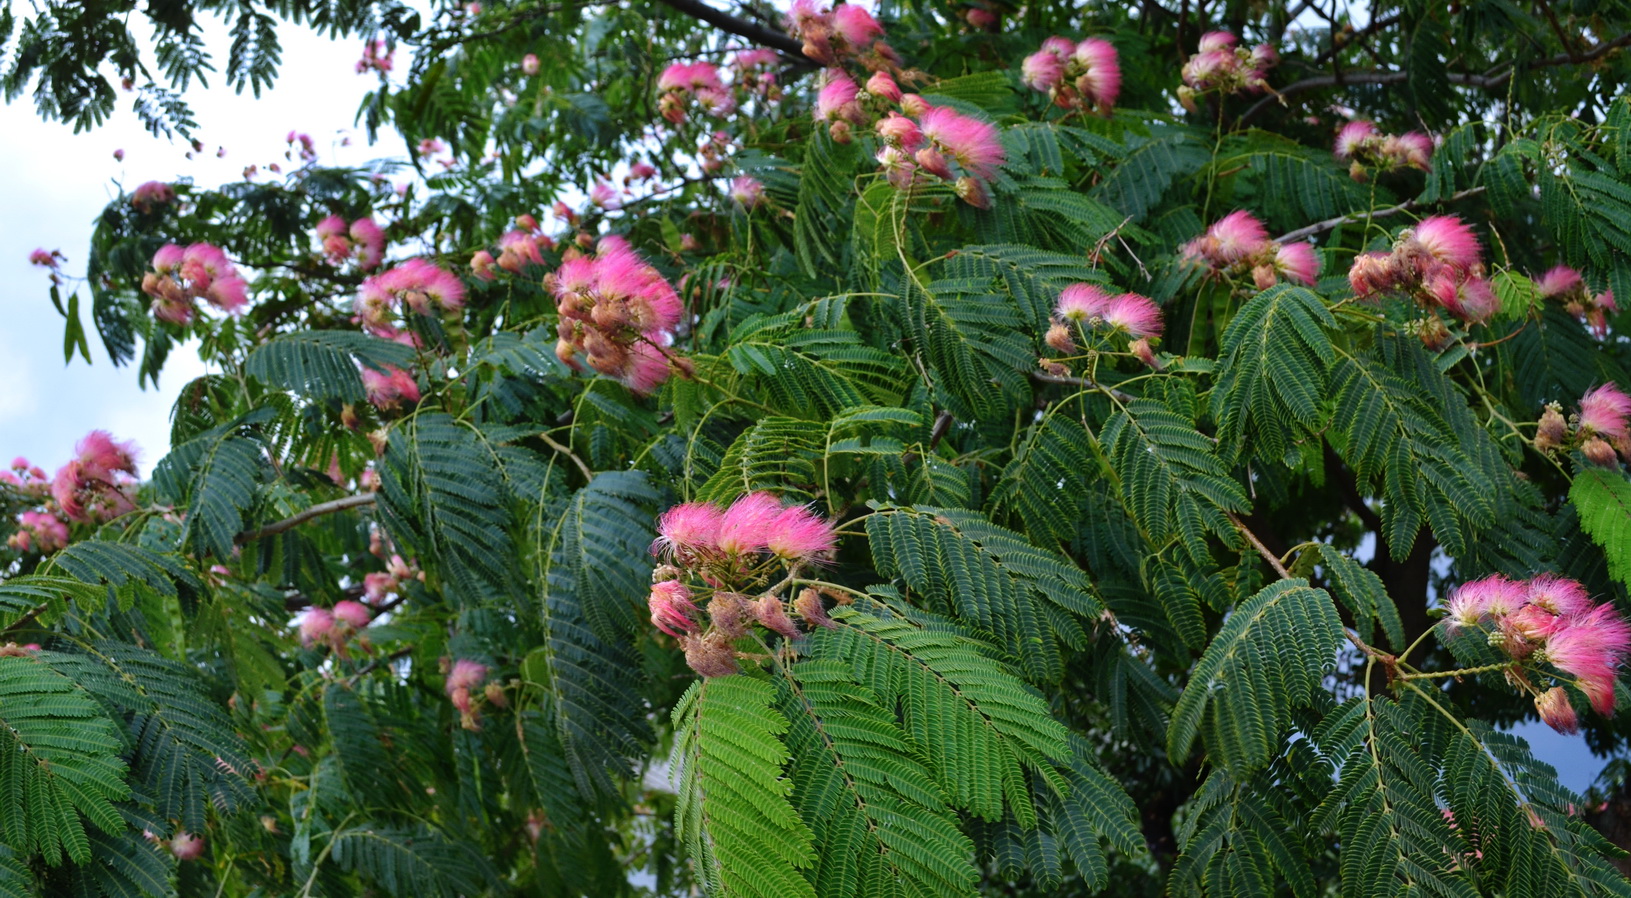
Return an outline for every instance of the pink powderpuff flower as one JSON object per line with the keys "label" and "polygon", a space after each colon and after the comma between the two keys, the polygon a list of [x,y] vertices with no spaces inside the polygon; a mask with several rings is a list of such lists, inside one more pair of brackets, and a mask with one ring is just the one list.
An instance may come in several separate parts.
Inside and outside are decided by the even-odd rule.
{"label": "pink powderpuff flower", "polygon": [[1279,56],[1277,51],[1271,44],[1261,43],[1252,48],[1250,56],[1251,62],[1254,67],[1260,70],[1274,67],[1279,61]]}
{"label": "pink powderpuff flower", "polygon": [[1219,30],[1203,34],[1199,40],[1197,51],[1203,53],[1221,50],[1232,50],[1235,46],[1238,39],[1232,32]]}
{"label": "pink powderpuff flower", "polygon": [[1529,604],[1566,619],[1572,619],[1585,615],[1593,608],[1589,595],[1584,586],[1577,581],[1547,572],[1532,578],[1526,585],[1526,599]]}
{"label": "pink powderpuff flower", "polygon": [[684,559],[717,551],[722,512],[712,504],[700,502],[688,502],[672,507],[659,518],[657,524],[658,536],[652,547],[653,555],[665,554],[669,557]]}
{"label": "pink powderpuff flower", "polygon": [[690,64],[681,62],[675,62],[666,67],[658,78],[657,85],[659,91],[688,91],[690,87]]}
{"label": "pink powderpuff flower", "polygon": [[667,357],[662,351],[645,342],[639,342],[630,346],[625,364],[617,379],[637,395],[649,396],[670,376],[670,369]]}
{"label": "pink powderpuff flower", "polygon": [[384,371],[378,371],[366,366],[361,369],[360,374],[370,403],[381,409],[394,409],[404,402],[415,403],[421,398],[418,385],[412,374],[402,369],[386,365]]}
{"label": "pink powderpuff flower", "polygon": [[773,524],[766,546],[772,554],[790,561],[811,559],[828,556],[836,546],[836,537],[831,523],[824,518],[805,506],[792,506],[781,511]]}
{"label": "pink powderpuff flower", "polygon": [[1023,82],[1035,90],[1046,92],[1058,86],[1062,82],[1065,66],[1065,60],[1055,53],[1043,49],[1026,57],[1021,64],[1021,73]]}
{"label": "pink powderpuff flower", "polygon": [[157,273],[166,275],[178,273],[186,254],[185,248],[175,244],[165,244],[155,254],[152,260],[152,267]]}
{"label": "pink powderpuff flower", "polygon": [[174,190],[169,184],[159,181],[149,181],[138,186],[132,194],[131,204],[139,213],[148,214],[152,212],[155,207],[173,202],[176,195]]}
{"label": "pink powderpuff flower", "polygon": [[1546,659],[1563,672],[1577,678],[1575,683],[1589,698],[1595,710],[1606,716],[1614,711],[1616,673],[1631,646],[1631,631],[1611,605],[1600,605],[1584,616],[1575,620],[1548,639],[1544,650]]}
{"label": "pink powderpuff flower", "polygon": [[384,603],[389,595],[398,585],[396,578],[387,572],[375,572],[364,575],[364,597],[367,602],[374,605],[379,605]]}
{"label": "pink powderpuff flower", "polygon": [[590,192],[590,199],[592,204],[604,210],[613,211],[620,209],[622,203],[615,190],[608,182],[602,179],[598,179]]}
{"label": "pink powderpuff flower", "polygon": [[[1425,256],[1428,261],[1446,266],[1459,273],[1466,273],[1481,267],[1481,248],[1477,237],[1470,226],[1454,216],[1432,216],[1421,221],[1412,231],[1408,231],[1401,244],[1408,258]],[[1419,264],[1417,269],[1425,273],[1427,264]]]}
{"label": "pink powderpuff flower", "polygon": [[1181,78],[1184,84],[1195,90],[1204,91],[1217,86],[1239,69],[1239,60],[1232,50],[1224,49],[1202,50],[1187,60],[1181,70]]}
{"label": "pink powderpuff flower", "polygon": [[117,442],[106,430],[92,430],[76,444],[76,459],[81,465],[82,474],[90,479],[112,482],[115,473],[136,474],[136,448],[133,442]]}
{"label": "pink powderpuff flower", "polygon": [[1207,230],[1207,236],[1212,238],[1212,248],[1217,260],[1226,265],[1242,262],[1262,252],[1269,244],[1268,234],[1263,222],[1245,210],[1237,210],[1217,221]]}
{"label": "pink powderpuff flower", "polygon": [[650,179],[656,175],[657,171],[655,167],[649,163],[645,162],[639,162],[632,165],[629,170],[629,178],[637,181]]}
{"label": "pink powderpuff flower", "polygon": [[1354,120],[1345,125],[1338,134],[1333,149],[1336,159],[1350,160],[1371,141],[1380,135],[1373,123],[1363,120]]}
{"label": "pink powderpuff flower", "polygon": [[334,628],[335,618],[332,612],[325,608],[313,607],[306,610],[300,620],[299,628],[301,643],[306,647],[325,641]]}
{"label": "pink powderpuff flower", "polygon": [[1480,277],[1459,277],[1447,269],[1440,269],[1424,285],[1428,293],[1453,316],[1468,323],[1484,323],[1492,316],[1498,306],[1498,299],[1488,281]]}
{"label": "pink powderpuff flower", "polygon": [[336,620],[343,622],[356,630],[360,630],[368,626],[372,618],[372,614],[367,607],[360,603],[352,600],[343,600],[336,603],[333,609],[333,615]]}
{"label": "pink powderpuff flower", "polygon": [[234,314],[240,313],[248,304],[247,281],[235,274],[214,278],[204,293],[203,298],[221,310]]}
{"label": "pink powderpuff flower", "polygon": [[1585,286],[1582,276],[1578,271],[1567,265],[1557,265],[1535,279],[1534,284],[1540,297],[1547,298],[1569,297],[1585,293]]}
{"label": "pink powderpuff flower", "polygon": [[472,255],[471,264],[472,274],[480,280],[492,280],[495,276],[493,269],[496,265],[496,261],[488,250],[479,250]]}
{"label": "pink powderpuff flower", "polygon": [[1558,732],[1567,735],[1576,734],[1579,729],[1578,716],[1564,688],[1560,686],[1555,686],[1534,699],[1537,712],[1544,722]]}
{"label": "pink powderpuff flower", "polygon": [[778,56],[775,51],[767,48],[740,51],[732,58],[732,65],[739,70],[745,70],[773,66],[778,62]]}
{"label": "pink powderpuff flower", "polygon": [[865,88],[868,94],[875,97],[880,97],[890,101],[898,103],[902,96],[902,92],[895,80],[886,72],[880,70],[872,74],[866,83]]}
{"label": "pink powderpuff flower", "polygon": [[718,540],[719,548],[728,555],[751,555],[765,549],[771,536],[775,533],[782,510],[779,500],[772,494],[765,492],[756,492],[742,495],[726,509],[721,518]]}
{"label": "pink powderpuff flower", "polygon": [[1087,283],[1076,283],[1068,286],[1062,290],[1055,311],[1055,316],[1062,321],[1072,321],[1090,325],[1105,317],[1114,300],[1110,294],[1095,285]]}
{"label": "pink powderpuff flower", "polygon": [[485,665],[470,659],[458,659],[453,665],[445,684],[445,690],[450,696],[455,691],[460,689],[472,690],[482,685],[486,678],[488,671]]}
{"label": "pink powderpuff flower", "polygon": [[732,180],[729,197],[745,210],[753,210],[762,204],[764,199],[763,186],[757,179],[743,175]]}
{"label": "pink powderpuff flower", "polygon": [[236,272],[223,251],[218,247],[205,243],[195,243],[185,248],[180,268],[180,274],[187,280],[194,291],[199,292],[206,291],[213,278]]}
{"label": "pink powderpuff flower", "polygon": [[30,253],[29,258],[30,264],[43,267],[54,268],[58,267],[58,254],[53,251],[48,251],[42,248],[38,248]]}
{"label": "pink powderpuff flower", "polygon": [[1431,158],[1434,151],[1434,144],[1432,138],[1419,132],[1409,132],[1397,137],[1397,163],[1425,171],[1431,171]]}
{"label": "pink powderpuff flower", "polygon": [[1631,414],[1631,398],[1613,383],[1606,383],[1587,392],[1580,401],[1579,425],[1582,432],[1592,435],[1598,435],[1617,442],[1625,441],[1631,433],[1626,421]]}
{"label": "pink powderpuff flower", "polygon": [[318,223],[315,230],[316,237],[323,247],[325,254],[331,262],[337,264],[350,256],[352,250],[351,243],[346,234],[347,226],[345,219],[338,215],[330,215]]}
{"label": "pink powderpuff flower", "polygon": [[371,217],[364,217],[353,222],[349,229],[349,235],[356,248],[358,266],[365,272],[376,268],[383,262],[386,239],[384,231],[380,227]]}
{"label": "pink powderpuff flower", "polygon": [[921,131],[925,137],[954,159],[971,174],[985,180],[993,179],[996,170],[1005,160],[1005,154],[996,128],[988,123],[964,116],[949,107],[930,107],[920,118]]}
{"label": "pink powderpuff flower", "polygon": [[829,69],[825,72],[823,85],[819,90],[814,109],[814,116],[817,121],[837,122],[842,121],[860,122],[865,117],[857,101],[859,88],[853,79],[841,69]]}
{"label": "pink powderpuff flower", "polygon": [[1523,584],[1514,582],[1502,575],[1497,574],[1482,579],[1463,583],[1452,592],[1445,604],[1447,631],[1452,633],[1460,627],[1477,625],[1485,616],[1503,617],[1516,611],[1528,600]]}
{"label": "pink powderpuff flower", "polygon": [[1090,37],[1081,41],[1075,48],[1074,58],[1084,71],[1074,84],[1089,105],[1107,109],[1115,104],[1123,80],[1117,52],[1114,46],[1106,40]]}
{"label": "pink powderpuff flower", "polygon": [[465,286],[457,276],[422,258],[409,259],[396,269],[401,279],[398,283],[405,302],[421,314],[430,314],[432,309],[438,308],[447,311],[457,311],[463,308],[466,297]]}
{"label": "pink powderpuff flower", "polygon": [[1317,278],[1320,268],[1320,259],[1313,245],[1307,241],[1282,245],[1276,251],[1274,266],[1277,271],[1289,279],[1307,286],[1312,286]]}
{"label": "pink powderpuff flower", "polygon": [[1152,300],[1134,293],[1125,293],[1116,297],[1104,313],[1104,320],[1112,328],[1126,331],[1134,340],[1160,336],[1163,327],[1160,310]]}
{"label": "pink powderpuff flower", "polygon": [[203,838],[193,834],[179,831],[168,843],[169,852],[179,861],[192,861],[202,856],[205,848],[205,842]]}
{"label": "pink powderpuff flower", "polygon": [[537,74],[540,68],[540,60],[536,54],[528,53],[522,58],[521,68],[524,74],[529,77]]}
{"label": "pink powderpuff flower", "polygon": [[691,592],[680,580],[670,580],[652,584],[648,598],[651,624],[675,639],[700,630],[692,615],[697,611]]}
{"label": "pink powderpuff flower", "polygon": [[1397,285],[1400,273],[1397,261],[1390,253],[1372,252],[1356,256],[1348,275],[1351,288],[1357,297],[1364,298],[1392,289]]}
{"label": "pink powderpuff flower", "polygon": [[542,265],[542,258],[538,246],[528,233],[517,230],[508,232],[501,237],[499,241],[501,252],[496,264],[501,268],[512,273],[520,273],[527,264]]}
{"label": "pink powderpuff flower", "polygon": [[884,29],[865,8],[854,3],[844,3],[832,11],[832,30],[844,40],[852,52],[856,52],[870,45],[884,34]]}
{"label": "pink powderpuff flower", "polygon": [[888,115],[877,122],[875,128],[878,134],[891,144],[897,145],[905,152],[914,152],[921,145],[923,137],[916,123],[910,119],[892,111]]}
{"label": "pink powderpuff flower", "polygon": [[917,167],[911,156],[898,147],[886,145],[879,150],[876,157],[890,184],[898,190],[905,190],[911,187],[916,177]]}

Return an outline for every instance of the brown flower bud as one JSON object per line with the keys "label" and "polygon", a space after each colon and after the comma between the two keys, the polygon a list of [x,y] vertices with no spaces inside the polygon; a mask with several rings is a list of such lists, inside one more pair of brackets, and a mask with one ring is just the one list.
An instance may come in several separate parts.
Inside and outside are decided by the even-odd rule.
{"label": "brown flower bud", "polygon": [[1062,353],[1072,353],[1076,348],[1072,336],[1070,327],[1064,324],[1056,323],[1050,327],[1045,336],[1046,345]]}
{"label": "brown flower bud", "polygon": [[729,638],[717,630],[711,630],[701,636],[687,636],[682,639],[687,664],[699,675],[709,678],[728,676],[734,674],[739,670]]}
{"label": "brown flower bud", "polygon": [[1586,459],[1593,464],[1607,468],[1618,468],[1618,457],[1612,445],[1599,437],[1592,437],[1582,445],[1581,450]]}
{"label": "brown flower bud", "polygon": [[822,600],[818,592],[811,588],[804,588],[794,600],[794,609],[810,628],[820,627],[830,629],[836,627],[827,614]]}
{"label": "brown flower bud", "polygon": [[1551,451],[1562,444],[1567,434],[1566,422],[1557,403],[1552,403],[1547,405],[1540,419],[1534,442],[1535,449],[1544,452]]}
{"label": "brown flower bud", "polygon": [[767,594],[749,604],[754,618],[763,626],[789,639],[797,638],[799,630],[786,613],[783,603],[774,595]]}

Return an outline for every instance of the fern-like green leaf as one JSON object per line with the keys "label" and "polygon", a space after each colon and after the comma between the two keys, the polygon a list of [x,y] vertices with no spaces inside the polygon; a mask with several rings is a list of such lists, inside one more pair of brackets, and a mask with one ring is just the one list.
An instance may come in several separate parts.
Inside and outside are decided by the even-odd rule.
{"label": "fern-like green leaf", "polygon": [[249,436],[248,425],[270,418],[270,409],[263,409],[230,424],[215,428],[172,450],[154,469],[154,484],[175,504],[186,504],[187,513],[182,542],[199,555],[209,553],[222,560],[232,557],[236,537],[244,528],[245,512],[253,505],[258,485],[268,472],[261,443]]}
{"label": "fern-like green leaf", "polygon": [[1578,471],[1569,490],[1569,499],[1578,512],[1581,526],[1603,550],[1612,577],[1631,586],[1631,485],[1621,473],[1594,467],[1585,467]]}
{"label": "fern-like green leaf", "polygon": [[1243,511],[1249,502],[1237,482],[1231,479],[1216,455],[1213,444],[1194,428],[1193,422],[1153,399],[1138,399],[1129,403],[1106,423],[1100,437],[1119,480],[1126,507],[1151,544],[1162,545],[1175,533],[1198,564],[1210,557],[1205,543],[1207,531],[1232,540],[1232,528],[1223,513]]}
{"label": "fern-like green leaf", "polygon": [[670,766],[678,794],[675,816],[677,835],[688,847],[698,877],[711,894],[725,898],[814,898],[815,891],[802,871],[815,865],[812,834],[788,800],[793,785],[783,774],[790,755],[780,736],[788,731],[788,721],[772,707],[776,690],[768,682],[740,675],[698,681],[673,711],[676,737]]}
{"label": "fern-like green leaf", "polygon": [[359,372],[359,364],[379,371],[387,365],[405,369],[412,365],[416,355],[412,347],[352,330],[300,331],[279,335],[252,350],[245,359],[244,372],[270,386],[312,399],[330,399],[351,403],[364,401],[365,393]]}
{"label": "fern-like green leaf", "polygon": [[1324,414],[1326,374],[1336,357],[1327,330],[1335,330],[1338,324],[1319,296],[1304,288],[1280,284],[1251,298],[1236,314],[1224,332],[1214,400],[1219,411],[1219,439],[1234,455],[1243,444],[1249,431],[1262,457],[1279,459],[1296,436],[1320,430]]}
{"label": "fern-like green leaf", "polygon": [[454,841],[425,825],[409,828],[383,827],[351,827],[334,834],[331,852],[334,861],[345,869],[354,871],[383,888],[389,894],[403,898],[429,896],[444,898],[480,894],[491,879],[485,860],[471,851],[466,843]]}
{"label": "fern-like green leaf", "polygon": [[1242,773],[1265,765],[1277,752],[1294,709],[1307,703],[1326,671],[1334,664],[1337,648],[1342,642],[1342,623],[1328,594],[1298,579],[1272,583],[1235,609],[1196,665],[1174,709],[1167,742],[1168,755],[1176,764],[1186,760],[1197,736],[1203,734],[1214,764]]}

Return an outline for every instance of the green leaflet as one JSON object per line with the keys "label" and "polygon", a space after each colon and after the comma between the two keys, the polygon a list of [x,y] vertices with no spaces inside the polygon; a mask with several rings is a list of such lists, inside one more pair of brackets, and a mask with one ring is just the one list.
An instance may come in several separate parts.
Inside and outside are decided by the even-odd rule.
{"label": "green leaflet", "polygon": [[803,871],[815,863],[811,831],[799,818],[788,798],[792,785],[782,774],[790,755],[780,736],[788,731],[788,721],[772,707],[776,692],[768,682],[741,675],[698,681],[674,710],[676,736],[670,765],[679,796],[675,814],[677,836],[688,845],[698,878],[712,894],[729,898],[814,898],[815,892]]}
{"label": "green leaflet", "polygon": [[1175,706],[1167,739],[1167,753],[1176,765],[1184,763],[1197,737],[1202,735],[1214,765],[1242,774],[1266,764],[1279,749],[1293,710],[1306,704],[1343,643],[1340,620],[1328,594],[1298,578],[1273,583],[1233,610],[1196,665]]}
{"label": "green leaflet", "polygon": [[1603,550],[1611,575],[1623,583],[1631,584],[1631,485],[1621,473],[1591,466],[1583,466],[1577,472],[1569,490],[1569,499],[1579,513],[1581,526]]}

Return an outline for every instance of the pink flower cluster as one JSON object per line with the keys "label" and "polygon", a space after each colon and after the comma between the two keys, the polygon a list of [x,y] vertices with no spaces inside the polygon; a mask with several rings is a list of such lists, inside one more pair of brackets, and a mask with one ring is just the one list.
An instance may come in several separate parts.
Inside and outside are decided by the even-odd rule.
{"label": "pink flower cluster", "polygon": [[348,657],[348,644],[355,637],[366,652],[368,648],[366,637],[362,633],[372,620],[372,612],[361,603],[350,600],[342,600],[334,605],[332,610],[316,606],[306,609],[299,622],[300,638],[303,646],[324,645],[343,658]]}
{"label": "pink flower cluster", "polygon": [[954,183],[954,190],[960,198],[978,208],[990,208],[991,199],[987,186],[1006,159],[998,130],[991,124],[963,115],[952,108],[931,106],[918,95],[908,93],[899,99],[903,114],[892,111],[875,123],[875,129],[886,143],[876,156],[889,182],[898,189],[909,189],[928,175]]}
{"label": "pink flower cluster", "polygon": [[66,258],[60,250],[52,250],[48,251],[43,248],[38,248],[29,254],[29,264],[49,269],[51,283],[58,285],[62,284],[62,277],[60,271],[60,264]]}
{"label": "pink flower cluster", "polygon": [[[668,510],[658,521],[658,535],[652,553],[665,561],[655,572],[648,602],[654,627],[680,640],[689,665],[703,677],[725,676],[738,671],[734,641],[745,637],[754,622],[790,640],[801,635],[781,598],[768,592],[754,599],[735,591],[781,565],[794,572],[801,566],[826,560],[836,548],[836,535],[830,522],[805,506],[784,507],[776,497],[763,491],[744,495],[725,508],[702,502],[683,503]],[[820,594],[805,588],[792,603],[794,611],[810,628],[832,626]],[[685,581],[689,575],[700,579],[712,593],[705,622],[692,589]]]}
{"label": "pink flower cluster", "polygon": [[[1387,293],[1400,293],[1412,296],[1423,308],[1441,308],[1458,320],[1469,323],[1486,323],[1498,308],[1498,300],[1490,283],[1485,279],[1479,240],[1471,227],[1455,216],[1433,216],[1400,233],[1390,253],[1374,252],[1359,255],[1350,268],[1349,280],[1356,297],[1364,299]],[[1430,348],[1438,349],[1447,344],[1451,337],[1435,315],[1425,322],[1420,337]]]}
{"label": "pink flower cluster", "polygon": [[559,269],[545,277],[545,287],[556,297],[559,316],[556,355],[574,369],[581,370],[576,356],[582,355],[591,369],[619,380],[638,394],[650,394],[669,376],[671,363],[684,370],[683,362],[672,358],[667,348],[684,316],[683,304],[673,287],[622,238],[614,235],[601,238],[595,256],[584,256],[569,248]]}
{"label": "pink flower cluster", "polygon": [[[1159,367],[1150,340],[1161,335],[1163,327],[1159,307],[1149,298],[1131,292],[1114,295],[1093,284],[1077,283],[1066,287],[1061,293],[1044,343],[1056,351],[1067,354],[1076,353],[1078,338],[1086,340],[1090,332],[1104,332],[1106,336],[1123,333],[1130,338],[1129,349],[1143,362],[1153,368]],[[1043,369],[1055,375],[1068,374],[1069,369],[1060,361],[1045,358],[1042,362]]]}
{"label": "pink flower cluster", "polygon": [[762,182],[750,176],[743,175],[732,180],[729,192],[730,199],[745,210],[750,211],[755,209],[764,203],[765,199]]}
{"label": "pink flower cluster", "polygon": [[50,481],[42,468],[29,462],[26,458],[19,456],[13,460],[9,469],[0,471],[0,483],[28,497],[43,499],[50,492]]}
{"label": "pink flower cluster", "polygon": [[1554,299],[1564,302],[1566,310],[1584,322],[1598,338],[1606,337],[1608,326],[1608,316],[1618,311],[1613,292],[1609,290],[1594,294],[1589,289],[1580,273],[1567,265],[1557,265],[1533,281],[1538,294],[1542,299]]}
{"label": "pink flower cluster", "polygon": [[1201,263],[1214,275],[1226,277],[1251,273],[1256,289],[1263,290],[1275,285],[1281,277],[1311,287],[1319,274],[1320,260],[1312,244],[1305,242],[1280,244],[1270,240],[1263,222],[1245,210],[1237,210],[1214,222],[1203,235],[1183,245],[1180,249],[1184,258]]}
{"label": "pink flower cluster", "polygon": [[1385,171],[1408,168],[1430,171],[1434,144],[1432,138],[1420,132],[1411,132],[1401,135],[1385,135],[1378,131],[1372,122],[1356,119],[1344,126],[1336,138],[1333,151],[1338,160],[1351,161],[1350,175],[1354,181],[1364,182],[1367,178],[1367,168],[1375,168]]}
{"label": "pink flower cluster", "polygon": [[[1587,696],[1595,710],[1604,716],[1614,713],[1616,674],[1631,647],[1631,629],[1610,604],[1595,605],[1580,582],[1545,573],[1526,581],[1512,581],[1499,574],[1460,585],[1446,602],[1446,629],[1452,633],[1463,627],[1488,627],[1490,644],[1498,647],[1516,662],[1547,662]],[[1575,732],[1578,719],[1561,685],[1545,690],[1531,683],[1524,671],[1514,668],[1507,678],[1535,696],[1537,709],[1548,724],[1563,733]]]}
{"label": "pink flower cluster", "polygon": [[463,308],[466,296],[464,284],[457,276],[423,258],[413,258],[364,280],[355,301],[356,319],[367,332],[386,339],[399,339],[400,333],[393,323],[395,313],[402,307],[422,315],[433,316],[439,313],[457,313]]}
{"label": "pink flower cluster", "polygon": [[18,516],[17,529],[7,541],[8,547],[20,552],[37,552],[41,554],[49,554],[66,547],[70,538],[66,523],[49,511],[24,511]]}
{"label": "pink flower cluster", "polygon": [[143,292],[153,298],[152,311],[161,320],[181,325],[189,324],[196,314],[195,300],[200,298],[229,313],[238,313],[247,303],[247,283],[220,248],[206,243],[196,243],[184,248],[175,244],[166,244],[152,257],[153,270],[144,275],[141,285]]}
{"label": "pink flower cluster", "polygon": [[286,136],[286,143],[289,148],[285,154],[285,158],[291,158],[291,154],[297,153],[300,160],[304,162],[309,162],[315,160],[317,156],[312,138],[307,134],[298,132],[290,129]]}
{"label": "pink flower cluster", "polygon": [[483,280],[492,280],[495,276],[495,268],[519,275],[528,265],[543,266],[542,250],[554,251],[556,245],[554,239],[542,233],[534,216],[525,214],[516,217],[517,229],[508,232],[499,239],[499,254],[496,259],[488,250],[479,250],[472,256],[471,269],[475,276]]}
{"label": "pink flower cluster", "polygon": [[131,199],[132,206],[141,214],[151,214],[157,206],[169,204],[175,200],[176,194],[172,186],[167,183],[159,181],[150,181],[139,185],[133,193]]}
{"label": "pink flower cluster", "polygon": [[338,265],[354,256],[360,269],[369,272],[383,263],[386,240],[385,233],[371,217],[358,218],[348,226],[344,218],[338,215],[329,215],[316,226],[316,235],[329,262]]}
{"label": "pink flower cluster", "polygon": [[781,92],[776,83],[777,79],[776,67],[780,58],[775,51],[765,48],[738,51],[732,59],[731,64],[735,74],[734,81],[736,85],[771,100],[780,99]]}
{"label": "pink flower cluster", "polygon": [[722,81],[718,67],[706,61],[689,63],[673,63],[659,77],[658,88],[661,93],[658,106],[660,115],[668,122],[678,124],[687,119],[686,100],[691,97],[708,114],[721,117],[731,114],[737,106],[734,94]]}
{"label": "pink flower cluster", "polygon": [[1538,424],[1534,445],[1539,451],[1546,452],[1568,445],[1576,445],[1588,461],[1603,467],[1618,468],[1620,457],[1631,460],[1631,397],[1614,384],[1605,383],[1587,392],[1580,400],[1578,414],[1565,421],[1560,407],[1555,402],[1546,407]]}
{"label": "pink flower cluster", "polygon": [[130,494],[135,489],[136,449],[133,443],[115,441],[107,431],[93,430],[77,444],[75,457],[58,470],[51,482],[51,494],[62,513],[72,521],[87,522],[110,520],[135,509]]}
{"label": "pink flower cluster", "polygon": [[455,709],[459,711],[462,727],[467,730],[475,731],[480,729],[480,708],[482,698],[488,704],[501,708],[508,704],[502,686],[496,682],[483,684],[489,673],[487,666],[471,659],[459,659],[454,661],[447,675],[445,690]]}
{"label": "pink flower cluster", "polygon": [[1089,37],[1077,43],[1056,35],[1044,41],[1040,50],[1026,58],[1022,64],[1022,77],[1026,84],[1036,90],[1048,93],[1055,104],[1061,108],[1083,110],[1096,109],[1105,114],[1113,107],[1120,90],[1122,77],[1117,50],[1107,40]]}
{"label": "pink flower cluster", "polygon": [[386,571],[366,574],[364,578],[364,600],[370,605],[377,607],[386,604],[389,596],[394,593],[405,583],[411,580],[425,581],[425,573],[414,565],[406,561],[400,555],[394,554],[389,557]]}
{"label": "pink flower cluster", "polygon": [[365,42],[362,56],[356,64],[355,71],[360,74],[373,70],[382,74],[389,73],[393,67],[394,50],[388,48],[386,43],[382,38]]}
{"label": "pink flower cluster", "polygon": [[1186,61],[1181,71],[1182,84],[1177,92],[1181,104],[1193,113],[1197,108],[1194,98],[1209,92],[1224,94],[1260,92],[1266,88],[1266,71],[1278,63],[1279,57],[1272,44],[1260,44],[1250,50],[1239,46],[1237,36],[1227,31],[1214,31],[1202,35],[1196,53]]}
{"label": "pink flower cluster", "polygon": [[854,60],[870,70],[897,70],[901,64],[900,55],[882,39],[885,29],[864,7],[854,3],[843,3],[831,9],[821,4],[820,0],[794,0],[787,16],[789,33],[801,42],[804,55],[822,66],[835,66]]}

